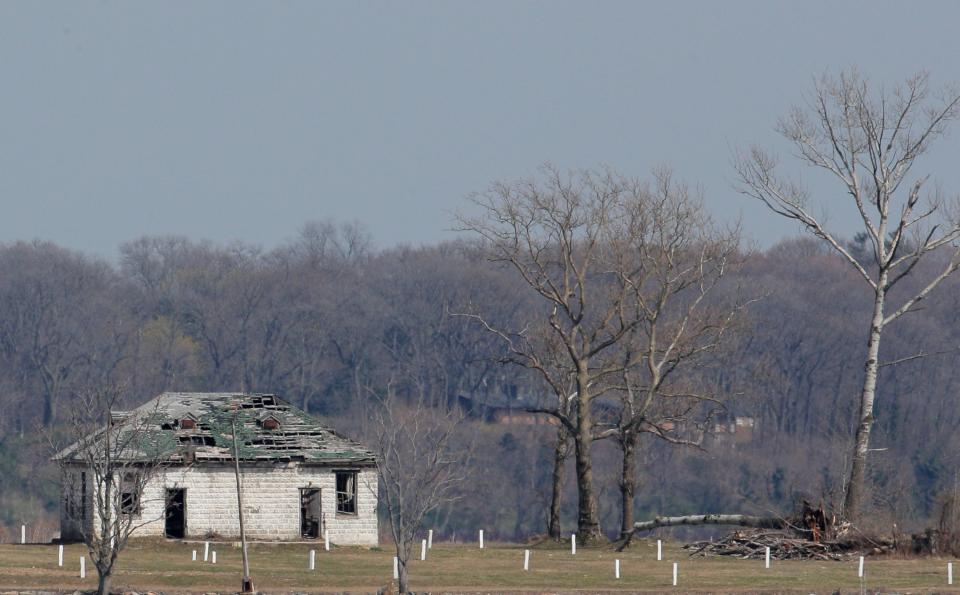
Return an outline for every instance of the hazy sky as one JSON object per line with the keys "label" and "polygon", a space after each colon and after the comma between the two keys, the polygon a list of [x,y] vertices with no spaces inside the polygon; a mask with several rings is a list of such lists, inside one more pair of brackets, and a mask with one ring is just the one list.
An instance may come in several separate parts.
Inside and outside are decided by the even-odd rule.
{"label": "hazy sky", "polygon": [[[365,223],[379,245],[430,243],[450,236],[451,216],[469,192],[485,188],[492,180],[530,175],[545,160],[564,168],[608,164],[626,173],[644,175],[657,164],[672,164],[682,177],[702,187],[710,209],[721,219],[742,216],[746,234],[764,246],[797,229],[731,190],[730,147],[755,143],[782,148],[771,127],[819,73],[853,64],[876,80],[895,81],[924,67],[940,82],[960,80],[960,2],[520,2],[31,2],[0,2],[0,241],[40,238],[112,258],[121,242],[146,234],[178,234],[224,242],[239,239],[271,247],[290,237],[310,218]],[[957,132],[924,163],[948,189],[959,190]],[[849,224],[844,202],[829,210],[837,229]],[[815,185],[826,199],[840,194],[835,185]]]}

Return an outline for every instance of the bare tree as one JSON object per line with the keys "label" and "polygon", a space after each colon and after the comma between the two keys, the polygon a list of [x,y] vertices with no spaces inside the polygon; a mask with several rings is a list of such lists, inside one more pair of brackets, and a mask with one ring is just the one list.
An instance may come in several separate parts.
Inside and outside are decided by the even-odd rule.
{"label": "bare tree", "polygon": [[423,529],[425,517],[440,507],[457,499],[456,489],[465,481],[468,467],[469,447],[456,440],[463,427],[464,417],[458,408],[442,410],[428,404],[428,400],[421,395],[410,405],[404,404],[397,394],[397,386],[392,380],[374,409],[372,430],[376,435],[373,439],[380,481],[380,501],[386,511],[398,558],[399,592],[408,593],[409,571],[408,567],[413,545]]}
{"label": "bare tree", "polygon": [[707,421],[720,404],[713,392],[697,388],[697,382],[691,376],[707,354],[716,351],[745,305],[736,295],[726,300],[716,296],[718,286],[739,264],[739,235],[737,229],[722,230],[713,225],[704,212],[701,201],[684,185],[675,183],[668,169],[655,172],[655,183],[647,201],[647,215],[635,229],[636,265],[644,273],[631,285],[632,297],[629,303],[639,323],[623,341],[623,364],[618,391],[621,403],[616,427],[600,433],[600,437],[613,437],[622,451],[621,480],[621,539],[634,532],[633,510],[636,487],[636,451],[640,435],[647,433],[674,445],[700,446],[704,432],[694,429]]}
{"label": "bare tree", "polygon": [[[473,196],[472,201],[480,209],[480,215],[459,217],[462,228],[485,239],[491,260],[508,263],[542,302],[539,324],[513,331],[492,326],[480,313],[471,315],[503,339],[508,354],[502,359],[534,371],[549,385],[555,402],[540,411],[555,416],[574,440],[578,495],[578,536],[585,544],[602,537],[593,483],[591,444],[596,438],[591,402],[616,387],[625,371],[640,361],[622,358],[627,343],[649,315],[647,300],[651,272],[642,255],[651,251],[647,244],[659,234],[663,246],[676,244],[675,254],[680,254],[683,236],[678,235],[677,227],[693,223],[693,218],[663,220],[677,196],[667,171],[657,172],[655,190],[647,183],[608,170],[564,175],[550,167],[543,168],[543,181],[526,180],[513,183],[497,183],[488,192]],[[698,232],[684,228],[678,231],[692,238]],[[709,269],[714,255],[699,262]],[[669,361],[677,352],[672,348],[667,356]],[[706,247],[687,247],[696,251]],[[705,283],[713,272],[702,278]]]}
{"label": "bare tree", "polygon": [[[874,87],[853,69],[836,77],[824,76],[816,84],[806,106],[794,108],[778,125],[778,131],[792,143],[801,162],[825,171],[839,181],[859,215],[870,249],[859,260],[835,232],[828,230],[823,219],[813,213],[805,188],[774,173],[777,159],[757,147],[735,157],[741,192],[758,199],[777,214],[796,221],[829,246],[861,276],[873,295],[862,388],[859,397],[859,414],[843,513],[855,521],[861,513],[878,375],[884,364],[879,359],[882,332],[888,325],[911,311],[960,266],[960,226],[956,212],[950,212],[938,192],[926,189],[929,176],[913,172],[917,161],[947,129],[947,125],[960,115],[960,95],[954,90],[931,91],[927,74],[921,73],[890,89]],[[915,271],[918,263],[926,257],[942,251],[951,252],[940,269],[924,281],[918,290],[894,296],[894,304],[887,303],[895,286]]]}
{"label": "bare tree", "polygon": [[147,484],[163,470],[170,456],[178,448],[175,439],[166,432],[158,432],[156,410],[142,409],[126,412],[114,410],[121,402],[123,391],[115,386],[88,391],[78,395],[63,437],[74,443],[53,456],[61,471],[64,496],[64,516],[72,533],[78,534],[87,547],[98,574],[98,595],[109,594],[116,561],[132,533],[145,524],[160,521],[162,517],[152,518],[145,516],[142,498]]}

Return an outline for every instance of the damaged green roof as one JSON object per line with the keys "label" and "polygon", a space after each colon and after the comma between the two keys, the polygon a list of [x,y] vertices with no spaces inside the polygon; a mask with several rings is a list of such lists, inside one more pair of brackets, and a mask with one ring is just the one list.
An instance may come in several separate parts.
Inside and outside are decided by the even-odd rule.
{"label": "damaged green roof", "polygon": [[227,461],[233,458],[231,419],[236,415],[239,459],[249,463],[297,461],[307,464],[374,464],[374,455],[361,445],[338,434],[308,414],[273,395],[263,394],[215,393],[169,393],[164,393],[129,412],[113,412],[112,417],[123,424],[136,420],[140,426],[146,422],[147,432],[160,441],[177,445],[168,458],[169,462],[197,463]]}

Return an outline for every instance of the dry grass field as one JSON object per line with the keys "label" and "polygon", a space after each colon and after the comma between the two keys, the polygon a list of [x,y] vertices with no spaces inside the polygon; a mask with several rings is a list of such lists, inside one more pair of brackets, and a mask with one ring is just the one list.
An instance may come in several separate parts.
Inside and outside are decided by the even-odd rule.
{"label": "dry grass field", "polygon": [[[656,561],[655,542],[639,541],[629,552],[617,553],[610,547],[582,548],[572,557],[568,548],[550,544],[531,547],[531,570],[523,572],[523,545],[490,544],[482,551],[473,544],[435,544],[426,561],[411,563],[411,588],[419,592],[637,592],[722,592],[859,593],[863,587],[870,592],[950,592],[946,582],[947,560],[926,558],[913,560],[878,558],[866,560],[866,579],[862,585],[857,576],[857,561],[833,562],[773,562],[771,570],[764,569],[762,561],[691,558],[675,544],[665,545],[663,562]],[[373,592],[389,583],[392,575],[392,553],[387,549],[335,548],[329,552],[317,549],[317,571],[307,570],[309,544],[254,544],[250,550],[252,573],[259,591],[271,592]],[[191,550],[196,549],[202,559],[203,544],[149,541],[132,543],[122,556],[114,588],[171,592],[232,592],[239,587],[240,550],[231,543],[210,544],[218,552],[218,564],[191,562]],[[79,558],[85,551],[81,545],[66,546],[64,568],[57,567],[57,545],[0,545],[0,589],[88,589],[95,586],[95,572],[88,560],[86,581],[79,580]],[[679,586],[672,585],[672,561],[679,562]],[[614,578],[614,559],[621,559],[621,579]]]}

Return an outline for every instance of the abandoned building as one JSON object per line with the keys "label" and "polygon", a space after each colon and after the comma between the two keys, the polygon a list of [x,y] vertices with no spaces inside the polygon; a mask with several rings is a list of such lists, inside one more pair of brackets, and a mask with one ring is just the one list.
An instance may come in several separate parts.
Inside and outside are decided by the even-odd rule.
{"label": "abandoned building", "polygon": [[[165,536],[171,538],[238,537],[239,529],[233,438],[241,473],[245,532],[249,539],[270,540],[330,539],[334,544],[374,546],[378,543],[377,504],[377,477],[374,456],[361,445],[343,437],[295,407],[273,395],[221,393],[164,393],[130,412],[111,412],[111,422],[139,428],[138,444],[168,445],[154,461],[153,472],[142,471],[142,481],[118,479],[121,514],[135,516],[135,536]],[[57,455],[62,468],[61,535],[64,540],[82,540],[81,530],[95,531],[100,521],[94,507],[95,474],[89,461],[77,455],[80,441]],[[148,469],[143,446],[126,459],[122,475],[135,477],[137,468]]]}

